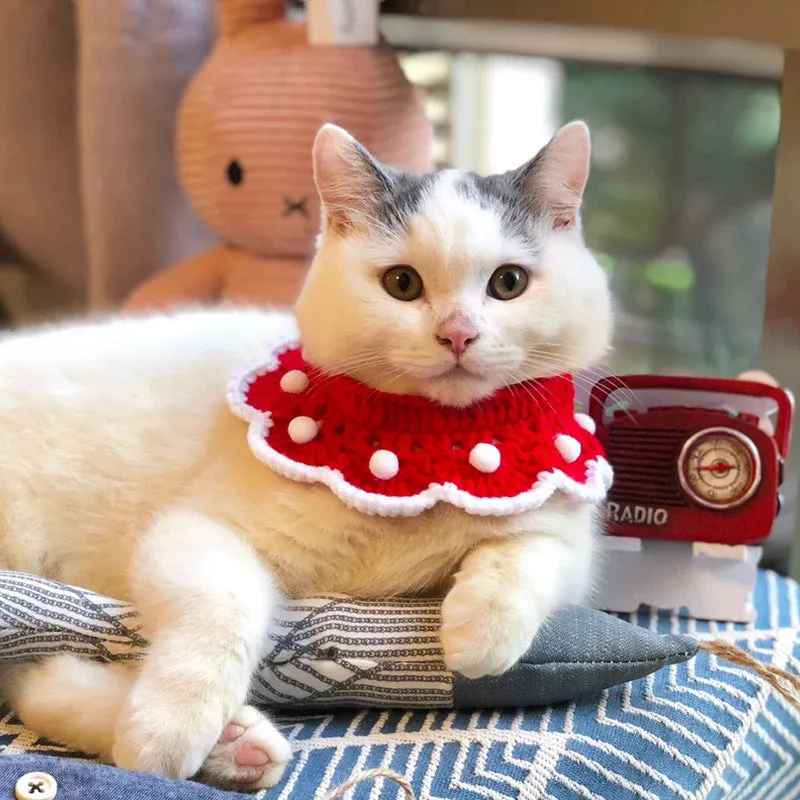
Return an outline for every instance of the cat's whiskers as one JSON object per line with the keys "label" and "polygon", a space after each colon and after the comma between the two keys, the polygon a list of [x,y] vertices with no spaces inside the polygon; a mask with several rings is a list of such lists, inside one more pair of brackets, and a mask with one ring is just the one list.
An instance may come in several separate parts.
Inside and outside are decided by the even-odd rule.
{"label": "cat's whiskers", "polygon": [[407,373],[403,370],[393,367],[389,367],[388,377],[386,381],[382,381],[382,387],[379,389],[373,387],[367,398],[368,405],[373,405],[378,399],[380,394],[391,390],[390,389],[391,385],[402,378],[407,376]]}
{"label": "cat's whiskers", "polygon": [[[580,372],[571,374],[575,385],[589,393],[600,378],[606,378],[612,387],[612,391],[619,394],[622,400],[632,404],[636,404],[636,394],[626,386],[624,380],[606,368],[601,366],[592,367],[592,371],[597,373],[597,376],[591,376]],[[557,373],[551,377],[567,379],[563,372],[563,364],[553,361],[549,363],[544,359],[537,357],[536,364],[552,367]]]}
{"label": "cat's whiskers", "polygon": [[[535,365],[527,365],[523,368],[527,374],[526,378],[529,380],[538,380],[546,378],[553,380],[572,380],[575,386],[588,392],[593,384],[593,381],[580,374],[567,373],[565,374],[560,364],[547,364],[537,360]],[[529,377],[533,372],[536,377]]]}
{"label": "cat's whiskers", "polygon": [[[568,375],[563,373],[563,365],[551,358],[549,362],[537,354],[535,366],[539,367],[543,366],[552,368],[555,374],[548,376],[557,380],[572,380],[575,386],[583,390],[589,395],[598,379],[584,374],[578,373]],[[592,370],[599,373],[599,377],[608,377],[613,387],[612,392],[619,394],[621,401],[628,405],[637,405],[637,395],[625,385],[624,380],[613,374],[606,367],[596,366]],[[626,408],[625,410],[629,417],[634,418]],[[527,369],[533,369],[534,365],[528,364]]]}
{"label": "cat's whiskers", "polygon": [[315,368],[316,373],[320,375],[334,377],[349,374],[355,370],[386,365],[386,358],[383,354],[372,352],[367,352],[348,357],[337,362],[331,371],[325,371]]}
{"label": "cat's whiskers", "polygon": [[311,385],[309,389],[309,396],[313,397],[325,388],[333,381],[345,375],[352,377],[352,373],[358,370],[369,370],[381,368],[385,368],[387,364],[385,357],[379,354],[366,353],[351,357],[337,364],[336,370],[331,372],[325,372],[315,367],[311,369]]}
{"label": "cat's whiskers", "polygon": [[547,388],[537,383],[524,383],[523,385],[529,392],[530,396],[536,400],[541,405],[544,403],[553,413],[557,415],[557,411],[551,400],[551,394]]}

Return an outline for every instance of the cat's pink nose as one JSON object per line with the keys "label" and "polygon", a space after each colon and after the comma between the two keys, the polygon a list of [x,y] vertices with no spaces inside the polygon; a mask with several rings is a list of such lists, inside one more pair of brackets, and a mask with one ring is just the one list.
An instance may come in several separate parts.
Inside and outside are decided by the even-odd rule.
{"label": "cat's pink nose", "polygon": [[479,335],[474,323],[465,315],[459,312],[451,315],[442,322],[436,332],[436,338],[439,343],[450,348],[457,356],[462,355],[471,344],[475,342]]}

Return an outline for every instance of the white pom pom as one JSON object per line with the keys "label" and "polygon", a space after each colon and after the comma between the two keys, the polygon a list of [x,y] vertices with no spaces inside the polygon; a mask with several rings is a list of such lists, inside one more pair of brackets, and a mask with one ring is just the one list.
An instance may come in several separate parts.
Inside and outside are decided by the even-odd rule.
{"label": "white pom pom", "polygon": [[576,413],[574,416],[576,423],[585,430],[592,434],[596,434],[596,424],[593,418],[586,414],[582,413]]}
{"label": "white pom pom", "polygon": [[559,452],[567,463],[574,463],[580,457],[581,451],[581,445],[576,439],[568,435],[560,434],[555,437],[555,445]]}
{"label": "white pom pom", "polygon": [[396,476],[399,470],[399,460],[395,453],[387,450],[376,450],[370,458],[369,466],[370,472],[377,478],[381,480],[388,480]]}
{"label": "white pom pom", "polygon": [[308,387],[309,383],[308,377],[302,370],[291,370],[281,377],[280,383],[280,387],[284,392],[296,394],[301,393]]}
{"label": "white pom pom", "polygon": [[472,466],[479,471],[485,473],[493,473],[498,469],[501,463],[501,454],[497,447],[491,444],[485,443],[479,443],[472,448],[469,457],[469,461]]}
{"label": "white pom pom", "polygon": [[288,425],[288,432],[289,436],[294,443],[303,444],[310,442],[316,437],[319,427],[316,421],[309,417],[305,416],[299,416],[292,419]]}
{"label": "white pom pom", "polygon": [[604,487],[608,492],[613,484],[613,471],[610,465],[603,461],[600,464],[600,471]]}

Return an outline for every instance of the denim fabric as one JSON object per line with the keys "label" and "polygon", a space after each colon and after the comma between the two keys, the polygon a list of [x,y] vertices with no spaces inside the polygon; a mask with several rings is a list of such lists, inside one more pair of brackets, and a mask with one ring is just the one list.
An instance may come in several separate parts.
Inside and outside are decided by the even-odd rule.
{"label": "denim fabric", "polygon": [[545,705],[595,695],[612,686],[642,677],[666,666],[687,661],[697,653],[698,641],[690,635],[661,635],[602,612],[580,607],[570,606],[555,611],[539,632],[531,647],[516,666],[501,676],[472,681],[453,675],[453,706],[457,708],[498,708]]}
{"label": "denim fabric", "polygon": [[171,781],[100,765],[59,758],[23,755],[19,756],[0,757],[0,799],[13,800],[17,780],[28,773],[43,772],[55,777],[58,787],[54,800],[132,800],[140,798],[144,800],[253,800],[254,795],[250,794],[221,792],[195,783],[184,781]]}

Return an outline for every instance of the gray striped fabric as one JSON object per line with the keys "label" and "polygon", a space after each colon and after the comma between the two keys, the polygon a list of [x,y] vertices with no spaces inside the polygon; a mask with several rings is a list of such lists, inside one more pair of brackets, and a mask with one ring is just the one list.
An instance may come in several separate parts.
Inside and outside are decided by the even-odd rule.
{"label": "gray striped fabric", "polygon": [[[439,641],[440,605],[434,601],[361,602],[337,597],[322,597],[287,603],[278,616],[252,685],[252,701],[273,707],[312,708],[335,706],[452,708],[453,675],[444,665]],[[108,661],[139,659],[148,643],[141,635],[137,612],[130,606],[86,590],[59,584],[26,574],[0,571],[0,660],[24,660],[67,652]]]}
{"label": "gray striped fabric", "polygon": [[68,652],[82,656],[111,661],[138,659],[147,643],[139,634],[138,614],[129,606],[89,591],[45,580],[28,574],[0,571],[0,660],[16,661]]}
{"label": "gray striped fabric", "polygon": [[452,707],[452,673],[444,666],[439,638],[440,603],[427,601],[362,602],[329,597],[292,602],[283,609],[270,637],[270,649],[255,677],[252,694],[262,704],[297,707],[309,703],[315,707],[350,705],[356,696],[359,705],[373,707]]}

